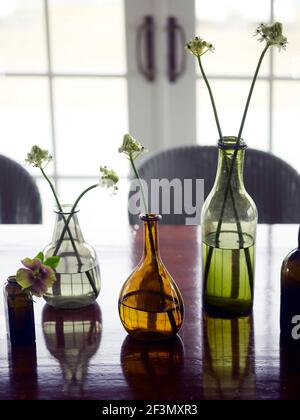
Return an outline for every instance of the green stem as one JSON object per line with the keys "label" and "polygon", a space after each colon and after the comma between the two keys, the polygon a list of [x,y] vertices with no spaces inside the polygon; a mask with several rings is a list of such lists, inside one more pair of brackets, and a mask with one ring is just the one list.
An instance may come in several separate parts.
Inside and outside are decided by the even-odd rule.
{"label": "green stem", "polygon": [[[48,177],[43,168],[41,166],[40,169],[44,177],[48,183],[51,189],[53,194],[58,208],[61,213],[64,212],[60,203],[54,187],[51,181]],[[79,266],[82,265],[81,260],[80,260],[77,248],[71,233],[68,227],[67,225],[67,228],[68,232],[77,260]],[[65,224],[66,226],[66,220],[63,214],[62,216]]]}
{"label": "green stem", "polygon": [[[54,255],[57,255],[65,234],[67,230],[71,219],[78,204],[81,199],[86,193],[92,189],[96,188],[99,184],[96,184],[89,187],[80,194],[73,205],[70,211],[70,213],[67,220],[66,219],[65,224],[59,240],[57,243],[54,253]],[[68,231],[69,235],[71,234]]]}
{"label": "green stem", "polygon": [[252,82],[247,99],[242,119],[238,135],[237,144],[239,144],[241,138],[244,125],[248,110],[253,91],[256,81],[264,56],[270,45],[271,44],[267,44],[263,51],[262,52],[258,62],[254,76]]}
{"label": "green stem", "polygon": [[219,135],[219,137],[223,142],[223,138],[221,128],[219,121],[216,107],[214,99],[211,88],[205,73],[204,69],[202,65],[201,58],[199,55],[198,58],[197,56],[198,61],[202,76],[204,80],[208,90],[212,105],[215,119]]}
{"label": "green stem", "polygon": [[[234,214],[236,222],[238,232],[240,247],[243,247],[244,240],[242,230],[241,224],[239,218],[238,211],[236,205],[232,187],[231,184],[229,190],[233,206]],[[228,175],[228,170],[229,172],[226,155],[225,158],[225,162],[227,177]]]}
{"label": "green stem", "polygon": [[[207,86],[212,105],[216,123],[219,135],[220,140],[223,142],[223,137],[220,124],[219,122],[218,115],[214,99],[213,94],[202,64],[201,58],[202,57],[198,56],[198,61],[202,76]],[[242,242],[243,238],[241,226],[239,219],[238,213],[235,202],[234,195],[230,184],[230,193],[233,205],[234,212],[238,231],[239,235],[239,241]],[[227,160],[225,160],[227,174],[228,174],[228,170]]]}
{"label": "green stem", "polygon": [[[68,232],[72,244],[74,243],[73,247],[75,251],[75,253],[78,263],[79,267],[83,265],[82,264],[81,259],[77,250],[74,246],[75,245],[69,226],[70,221],[78,204],[81,199],[86,193],[92,189],[97,187],[100,184],[96,184],[91,186],[82,192],[78,197],[72,207],[70,211],[70,213],[66,221],[63,215],[64,221],[64,227],[60,237],[56,245],[53,255],[57,255],[63,241],[66,232]],[[86,275],[89,281],[91,287],[95,295],[96,297],[98,293],[95,283],[95,282],[91,275],[90,271],[86,271]]]}
{"label": "green stem", "polygon": [[[201,73],[207,87],[212,105],[215,119],[220,139],[223,143],[223,137],[221,127],[219,121],[216,107],[212,91],[204,70],[201,60],[201,56],[197,56]],[[242,230],[236,205],[234,195],[230,184],[230,193],[232,201],[234,212],[238,232],[240,244],[243,242],[243,237]],[[209,251],[204,272],[204,284],[206,284],[210,266],[213,251],[210,247]],[[228,168],[227,161],[225,161],[227,174],[229,170]],[[219,241],[219,234],[217,239],[216,237],[216,245]]]}
{"label": "green stem", "polygon": [[[218,115],[213,95],[211,88],[202,65],[201,57],[199,55],[198,57],[198,61],[202,76],[207,86],[212,105],[215,118],[219,135],[220,140],[223,142],[223,137],[221,127],[219,122]],[[233,192],[231,186],[230,187],[230,193],[233,205],[236,222],[240,240],[240,243],[243,239],[243,238],[241,226],[239,219],[238,212],[236,206],[234,197]],[[227,175],[228,173],[228,169],[227,160],[225,160]]]}
{"label": "green stem", "polygon": [[132,156],[132,154],[129,155],[129,156],[132,167],[139,184],[141,192],[143,204],[144,205],[145,213],[148,214],[149,212],[149,211],[145,197],[144,191],[140,178],[138,171],[135,165],[134,160]]}
{"label": "green stem", "polygon": [[[237,146],[239,146],[246,117],[255,84],[259,70],[265,54],[269,47],[268,43],[262,52],[262,53],[259,59],[253,79],[251,85],[247,99],[240,127],[237,140]],[[216,243],[218,242],[221,228],[223,221],[225,206],[229,191],[231,185],[231,181],[234,165],[237,157],[238,149],[237,147],[234,152],[228,176],[228,179],[224,196],[224,200],[222,206],[219,221],[217,228],[216,235]]]}
{"label": "green stem", "polygon": [[43,168],[41,166],[40,169],[44,177],[48,183],[51,189],[53,194],[58,208],[61,213],[63,211],[58,198],[54,187],[52,183],[46,174]]}

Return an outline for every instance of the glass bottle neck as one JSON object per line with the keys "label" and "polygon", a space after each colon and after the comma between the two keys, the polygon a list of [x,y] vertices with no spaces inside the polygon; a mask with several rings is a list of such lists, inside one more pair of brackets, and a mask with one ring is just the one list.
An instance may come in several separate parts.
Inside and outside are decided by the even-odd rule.
{"label": "glass bottle neck", "polygon": [[144,221],[144,257],[145,261],[147,259],[160,258],[159,252],[158,241],[157,226],[157,222],[156,220],[154,221]]}
{"label": "glass bottle neck", "polygon": [[228,181],[228,177],[231,172],[231,184],[232,188],[240,190],[244,188],[243,176],[244,160],[244,155],[245,151],[242,149],[235,149],[231,148],[225,149],[219,148],[218,162],[218,166],[216,178],[215,183],[215,188],[221,189],[226,188]]}
{"label": "glass bottle neck", "polygon": [[85,242],[78,222],[77,213],[57,212],[56,219],[55,227],[54,229],[52,242],[56,242],[62,239],[62,233],[63,235],[63,240],[73,240],[80,243]]}

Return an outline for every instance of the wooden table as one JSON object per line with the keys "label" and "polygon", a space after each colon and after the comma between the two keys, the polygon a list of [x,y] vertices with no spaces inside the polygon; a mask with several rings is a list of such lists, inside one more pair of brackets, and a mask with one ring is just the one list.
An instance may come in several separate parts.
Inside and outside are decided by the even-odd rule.
{"label": "wooden table", "polygon": [[[177,399],[184,400],[217,399],[278,399],[300,396],[300,378],[298,357],[292,357],[279,348],[280,268],[283,258],[296,245],[297,227],[292,225],[259,225],[257,240],[254,313],[252,317],[233,320],[208,319],[203,316],[201,306],[201,287],[200,228],[191,226],[160,226],[160,247],[163,260],[182,291],[186,310],[185,321],[178,338],[170,343],[145,344],[129,339],[119,320],[117,308],[118,294],[123,283],[140,257],[142,249],[142,231],[125,226],[121,230],[107,228],[107,232],[92,230],[87,238],[97,251],[101,267],[102,288],[96,305],[81,311],[53,311],[40,299],[36,299],[35,308],[36,336],[36,353],[23,349],[11,350],[7,344],[2,297],[0,303],[0,399],[114,399],[118,400],[141,399]],[[0,247],[1,277],[3,282],[20,267],[20,259],[26,256],[31,257],[44,247],[51,237],[48,229],[42,226],[2,226],[0,228]]]}

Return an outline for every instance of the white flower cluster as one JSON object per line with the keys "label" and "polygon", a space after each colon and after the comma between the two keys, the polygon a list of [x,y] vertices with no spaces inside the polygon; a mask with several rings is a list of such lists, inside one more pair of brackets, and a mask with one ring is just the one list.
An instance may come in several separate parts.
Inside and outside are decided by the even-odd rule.
{"label": "white flower cluster", "polygon": [[206,41],[199,37],[194,38],[188,42],[186,44],[185,48],[190,52],[197,57],[199,57],[206,53],[208,51],[214,52],[215,48],[212,44]]}
{"label": "white flower cluster", "polygon": [[117,174],[113,169],[109,169],[105,166],[101,166],[99,171],[103,174],[101,176],[99,185],[106,188],[111,188],[114,194],[118,190],[118,186],[116,184],[118,183],[119,179],[118,175]]}
{"label": "white flower cluster", "polygon": [[27,157],[24,161],[30,165],[33,165],[34,167],[38,167],[42,169],[52,160],[52,156],[50,154],[48,150],[41,149],[38,145],[33,145],[29,153],[28,152]]}
{"label": "white flower cluster", "polygon": [[260,35],[259,41],[261,42],[266,41],[268,45],[273,46],[273,45],[278,46],[279,50],[284,49],[285,51],[287,43],[287,39],[282,33],[282,23],[278,22],[273,23],[275,24],[269,25],[263,23],[259,25],[257,29],[256,28],[255,36]]}
{"label": "white flower cluster", "polygon": [[123,139],[123,143],[119,149],[119,153],[123,153],[124,154],[128,157],[134,159],[135,159],[143,153],[148,151],[147,150],[143,145],[137,140],[133,138],[130,134],[125,134]]}

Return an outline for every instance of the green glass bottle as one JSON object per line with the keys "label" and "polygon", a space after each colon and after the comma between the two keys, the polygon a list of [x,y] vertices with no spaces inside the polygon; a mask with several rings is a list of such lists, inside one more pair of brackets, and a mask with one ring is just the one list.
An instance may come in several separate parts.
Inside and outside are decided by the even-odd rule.
{"label": "green glass bottle", "polygon": [[251,313],[253,304],[254,258],[257,217],[257,210],[255,204],[245,189],[243,179],[243,165],[246,146],[242,138],[237,146],[237,137],[225,137],[218,144],[219,153],[216,179],[213,187],[204,204],[201,217],[202,235],[203,304],[205,311],[211,315],[228,318],[239,316],[245,316]]}
{"label": "green glass bottle", "polygon": [[298,247],[293,250],[287,255],[283,261],[281,269],[281,295],[280,318],[280,391],[283,399],[295,400],[299,399],[299,388],[295,385],[296,378],[300,378],[300,287],[300,229],[299,227],[298,240]]}
{"label": "green glass bottle", "polygon": [[298,242],[298,247],[289,253],[283,261],[281,271],[281,299],[280,322],[281,336],[282,342],[289,342],[294,345],[296,345],[300,348],[300,229],[299,227]]}

